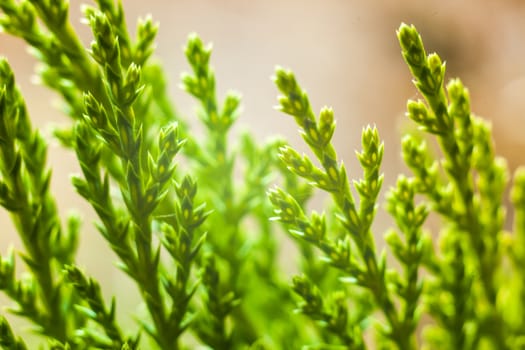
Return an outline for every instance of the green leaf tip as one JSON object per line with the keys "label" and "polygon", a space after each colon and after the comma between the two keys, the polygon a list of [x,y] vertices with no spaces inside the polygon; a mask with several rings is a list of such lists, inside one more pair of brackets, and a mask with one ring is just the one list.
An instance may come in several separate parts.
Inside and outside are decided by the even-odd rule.
{"label": "green leaf tip", "polygon": [[426,59],[426,53],[423,44],[422,39],[414,25],[409,25],[402,23],[397,31],[397,36],[402,50],[402,54],[405,60],[411,69],[416,68],[421,68],[425,65]]}

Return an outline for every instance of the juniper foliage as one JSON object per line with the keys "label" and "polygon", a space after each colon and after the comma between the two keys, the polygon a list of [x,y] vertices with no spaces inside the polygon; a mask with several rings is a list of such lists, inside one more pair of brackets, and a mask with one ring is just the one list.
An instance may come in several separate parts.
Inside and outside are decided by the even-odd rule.
{"label": "juniper foliage", "polygon": [[[99,0],[83,9],[94,40],[86,51],[70,21],[67,0],[0,0],[2,31],[26,41],[40,62],[39,76],[44,84],[62,97],[64,112],[71,117],[71,125],[55,131],[54,136],[76,156],[82,173],[72,176],[72,185],[97,214],[97,229],[118,261],[118,267],[134,282],[144,307],[134,313],[137,327],[129,329],[121,325],[118,294],[108,298],[95,278],[76,264],[76,249],[83,230],[79,215],[61,216],[50,186],[51,172],[46,163],[47,141],[33,125],[7,59],[0,59],[0,205],[9,213],[23,244],[22,251],[4,250],[0,259],[0,289],[10,301],[6,316],[0,316],[0,347],[7,349],[27,349],[26,332],[10,326],[12,316],[26,319],[46,349],[183,349],[198,345],[214,349],[357,349],[378,348],[515,349],[525,346],[523,311],[525,307],[525,171],[517,170],[511,192],[515,223],[513,232],[504,231],[505,211],[503,195],[509,181],[504,161],[496,156],[489,125],[471,113],[468,91],[457,78],[445,83],[445,67],[437,54],[427,54],[415,27],[402,24],[397,33],[403,56],[423,100],[407,102],[407,114],[426,134],[437,139],[441,156],[433,156],[422,136],[404,135],[402,155],[412,175],[400,175],[395,186],[388,190],[385,204],[397,227],[383,234],[395,262],[376,246],[373,222],[381,202],[383,144],[375,126],[362,130],[362,150],[356,153],[362,170],[346,169],[331,141],[335,131],[335,112],[326,106],[316,115],[307,95],[291,71],[278,67],[273,78],[280,93],[279,110],[294,118],[313,157],[301,153],[278,138],[259,145],[249,133],[233,141],[229,131],[239,117],[240,95],[230,91],[222,101],[217,96],[215,75],[210,62],[212,50],[195,34],[190,35],[184,52],[192,72],[183,74],[181,87],[196,100],[205,136],[196,139],[186,118],[177,113],[168,94],[162,67],[151,58],[158,26],[150,17],[138,21],[135,38],[131,38],[121,2]],[[280,235],[284,231],[293,239],[299,254],[299,274],[289,279],[278,264]],[[322,212],[307,210],[310,197],[318,190],[329,194],[330,201]],[[431,233],[424,224],[431,211],[441,216],[442,228]],[[433,321],[422,327],[423,314]],[[24,266],[14,266],[18,254]]]}

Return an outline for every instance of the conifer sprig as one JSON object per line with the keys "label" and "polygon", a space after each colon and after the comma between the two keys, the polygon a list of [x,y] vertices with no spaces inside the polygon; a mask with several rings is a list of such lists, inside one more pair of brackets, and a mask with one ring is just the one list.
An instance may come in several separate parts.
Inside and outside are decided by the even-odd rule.
{"label": "conifer sprig", "polygon": [[[488,304],[486,314],[478,316],[480,337],[488,337],[498,348],[506,348],[502,320],[496,309],[496,301],[498,290],[496,281],[501,263],[501,250],[499,243],[503,227],[503,193],[506,183],[506,169],[504,164],[495,157],[492,144],[486,123],[471,115],[468,92],[459,80],[452,80],[444,87],[445,66],[437,54],[427,55],[420,36],[415,27],[402,24],[397,33],[404,58],[415,79],[415,85],[427,101],[409,101],[407,107],[407,115],[428,132],[435,135],[444,154],[444,159],[432,161],[422,146],[408,139],[404,144],[404,158],[420,183],[422,192],[428,195],[433,204],[454,228],[455,234],[465,235],[471,244],[463,254],[467,264],[466,268],[468,272],[478,271],[484,295],[472,295],[477,304]],[[448,180],[439,185],[438,174],[440,165],[446,174]],[[464,297],[455,292],[454,297]],[[486,322],[491,322],[491,327],[486,326]],[[456,304],[461,305],[459,299]]]}
{"label": "conifer sprig", "polygon": [[78,267],[71,265],[66,265],[64,271],[66,279],[74,288],[81,298],[87,304],[76,304],[77,311],[83,314],[85,318],[93,321],[99,326],[98,330],[86,327],[76,332],[77,337],[82,338],[82,342],[89,347],[94,347],[102,349],[121,349],[124,344],[128,345],[130,349],[137,349],[139,337],[137,336],[133,339],[126,339],[116,321],[116,301],[113,297],[109,309],[103,299],[99,283],[95,280],[86,276]]}
{"label": "conifer sprig", "polygon": [[216,265],[215,258],[210,255],[205,255],[202,270],[202,282],[206,292],[204,300],[207,310],[203,319],[199,320],[196,329],[198,336],[207,344],[215,349],[231,349],[233,345],[232,335],[228,328],[226,319],[239,304],[241,302],[236,297],[233,291],[222,291],[223,285],[219,279],[219,271]]}
{"label": "conifer sprig", "polygon": [[162,271],[161,281],[165,291],[170,297],[171,308],[167,312],[167,328],[174,338],[175,346],[179,346],[178,339],[187,328],[192,324],[195,315],[190,312],[190,303],[197,290],[198,283],[190,279],[193,266],[197,262],[202,247],[207,236],[200,231],[200,227],[209,215],[205,204],[196,203],[197,185],[190,176],[185,176],[181,182],[174,187],[179,201],[175,205],[175,223],[170,225],[168,220],[161,225],[162,243],[173,259],[175,266],[175,275],[167,271]]}
{"label": "conifer sprig", "polygon": [[[400,326],[406,333],[411,335],[415,334],[421,313],[420,301],[423,290],[423,283],[420,273],[420,269],[425,259],[429,260],[432,254],[431,247],[432,243],[430,237],[423,234],[422,228],[429,212],[428,207],[424,204],[415,205],[416,184],[414,180],[400,175],[395,188],[391,189],[387,197],[387,210],[394,218],[399,229],[404,237],[404,242],[397,232],[391,231],[384,237],[392,252],[400,263],[403,269],[403,275],[399,274],[394,270],[388,270],[393,280],[394,289],[401,299]],[[413,348],[417,347],[413,336],[410,340]]]}
{"label": "conifer sprig", "polygon": [[333,292],[329,301],[326,301],[318,287],[314,284],[305,276],[294,276],[292,288],[303,299],[299,304],[299,311],[314,320],[319,322],[320,326],[325,328],[332,334],[336,336],[346,349],[354,349],[358,350],[365,349],[365,345],[359,324],[354,323],[350,320],[349,311],[347,304],[347,296],[340,292]]}
{"label": "conifer sprig", "polygon": [[[188,303],[193,293],[186,294],[186,286],[189,275],[189,265],[195,254],[187,256],[192,242],[192,230],[200,225],[204,219],[202,208],[194,213],[192,207],[197,187],[187,178],[178,191],[182,206],[179,218],[183,228],[190,231],[176,231],[177,234],[185,234],[180,245],[169,253],[174,257],[182,248],[183,259],[175,259],[179,264],[176,281],[163,274],[160,264],[160,246],[153,246],[153,214],[159,204],[167,194],[167,186],[171,183],[175,170],[173,159],[184,143],[178,137],[177,129],[173,124],[161,129],[158,135],[158,145],[154,148],[143,136],[148,133],[141,118],[135,116],[134,104],[143,89],[141,78],[141,67],[132,62],[125,66],[129,58],[121,54],[120,38],[114,34],[115,21],[120,22],[112,9],[108,8],[112,18],[99,11],[90,11],[90,22],[96,39],[91,46],[92,56],[102,69],[106,83],[106,93],[111,103],[111,110],[106,110],[103,104],[90,94],[85,96],[86,123],[120,159],[123,175],[120,185],[123,200],[132,224],[124,225],[120,235],[130,242],[126,250],[116,253],[124,258],[125,271],[137,282],[154,324],[143,323],[144,328],[162,348],[169,347],[177,347],[177,339],[186,327],[183,323]],[[172,309],[168,310],[164,300],[162,287],[171,298]],[[127,53],[130,49],[125,40],[122,47]]]}
{"label": "conifer sprig", "polygon": [[15,335],[10,324],[4,316],[0,316],[0,345],[2,349],[9,350],[25,350],[28,348],[24,342],[20,337]]}
{"label": "conifer sprig", "polygon": [[363,150],[357,156],[364,171],[364,178],[353,183],[359,195],[359,208],[356,207],[344,166],[338,159],[331,141],[335,127],[333,112],[330,108],[323,108],[317,119],[311,108],[307,94],[302,90],[291,72],[278,68],[274,80],[282,95],[279,99],[281,111],[292,116],[300,127],[303,138],[321,164],[321,168],[314,166],[312,161],[306,156],[302,156],[289,147],[282,148],[280,155],[282,160],[292,172],[308,180],[315,186],[331,194],[337,209],[338,218],[347,232],[338,239],[327,236],[323,217],[313,213],[312,218],[308,219],[295,199],[280,189],[270,191],[270,199],[274,205],[277,218],[288,226],[289,232],[322,250],[330,264],[344,272],[344,276],[358,285],[367,288],[371,293],[378,307],[383,311],[389,326],[383,330],[384,334],[402,349],[413,348],[412,329],[403,327],[387,284],[385,259],[378,257],[371,229],[376,207],[376,203],[383,179],[379,171],[383,153],[383,147],[376,129],[369,127],[363,130],[362,137]]}
{"label": "conifer sprig", "polygon": [[76,320],[67,316],[69,302],[69,293],[58,277],[58,263],[72,254],[62,255],[64,251],[74,252],[76,247],[76,237],[64,238],[54,199],[49,190],[51,173],[46,167],[46,144],[38,132],[33,129],[28,116],[24,100],[15,84],[13,72],[5,59],[0,59],[0,149],[0,183],[1,193],[0,204],[9,211],[25,249],[22,258],[33,275],[25,282],[19,282],[15,280],[13,256],[2,261],[5,282],[3,286],[8,294],[18,303],[17,312],[35,321],[39,331],[62,341],[66,341],[72,337],[71,328]]}

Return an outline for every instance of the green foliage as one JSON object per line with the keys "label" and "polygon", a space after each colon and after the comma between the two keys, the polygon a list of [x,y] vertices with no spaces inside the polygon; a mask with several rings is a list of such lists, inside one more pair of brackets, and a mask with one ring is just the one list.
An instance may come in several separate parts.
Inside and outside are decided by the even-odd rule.
{"label": "green foliage", "polygon": [[[432,155],[426,142],[419,135],[404,135],[401,154],[413,175],[401,175],[386,195],[386,208],[397,226],[383,235],[392,258],[375,244],[374,222],[383,182],[381,169],[384,147],[375,126],[362,130],[362,150],[356,153],[363,172],[351,180],[331,141],[336,128],[333,109],[326,107],[314,114],[308,97],[292,72],[278,67],[273,78],[281,95],[278,109],[294,118],[312,155],[302,154],[282,140],[272,140],[260,145],[248,133],[233,141],[229,131],[239,117],[240,95],[230,91],[222,101],[217,96],[215,75],[210,63],[212,50],[195,34],[190,35],[185,52],[191,71],[182,75],[182,88],[195,98],[205,137],[195,138],[186,120],[176,112],[168,95],[163,69],[151,59],[157,26],[149,17],[138,22],[135,39],[130,37],[121,2],[99,0],[83,9],[94,38],[86,51],[70,23],[67,0],[0,1],[2,30],[27,42],[41,63],[39,74],[42,82],[62,97],[64,112],[71,117],[71,125],[55,131],[55,137],[76,156],[82,172],[71,177],[73,187],[92,207],[97,216],[96,227],[119,262],[117,266],[135,283],[143,306],[132,313],[138,326],[129,330],[119,323],[119,294],[107,300],[98,281],[76,265],[77,240],[82,233],[80,217],[71,214],[63,221],[50,188],[51,171],[46,166],[47,142],[33,126],[8,61],[0,58],[0,205],[8,211],[24,247],[20,253],[10,249],[0,257],[0,289],[11,302],[7,311],[28,321],[46,349],[187,349],[198,345],[214,349],[419,349],[516,349],[525,347],[525,249],[525,170],[517,170],[511,192],[514,215],[514,233],[505,232],[504,193],[508,182],[505,162],[495,156],[489,124],[471,114],[468,91],[457,78],[445,84],[445,67],[437,54],[427,55],[415,27],[402,24],[397,33],[404,59],[424,100],[407,102],[407,116],[439,144],[439,156]],[[283,231],[289,234],[298,250],[298,274],[289,278],[278,262]],[[0,317],[0,347],[7,349],[26,349],[25,330],[13,329],[5,315]],[[316,190],[329,194],[329,202],[322,213],[308,209],[308,201]],[[432,233],[424,223],[431,212],[441,217],[442,228]],[[15,265],[19,254],[25,274]],[[422,315],[431,320],[422,325]]]}

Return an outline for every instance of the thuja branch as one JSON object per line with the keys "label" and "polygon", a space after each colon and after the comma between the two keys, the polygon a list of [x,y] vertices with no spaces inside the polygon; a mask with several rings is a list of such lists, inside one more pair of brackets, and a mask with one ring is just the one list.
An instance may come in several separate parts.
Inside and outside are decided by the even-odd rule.
{"label": "thuja branch", "polygon": [[[166,222],[161,225],[162,243],[173,259],[175,266],[175,276],[168,270],[161,275],[161,281],[166,292],[170,296],[172,305],[167,314],[169,329],[176,340],[192,324],[194,315],[188,313],[190,304],[199,284],[190,280],[193,265],[197,260],[201,249],[205,241],[206,235],[200,232],[200,227],[209,214],[205,204],[198,204],[196,200],[197,186],[194,180],[189,176],[185,176],[180,183],[175,185],[175,189],[179,202],[174,204],[175,219],[173,224]],[[176,342],[174,346],[179,346]]]}
{"label": "thuja branch", "polygon": [[[240,96],[233,92],[228,92],[223,102],[219,105],[215,85],[215,74],[210,64],[211,46],[205,46],[200,38],[194,34],[189,38],[184,51],[192,70],[192,74],[186,73],[182,76],[182,88],[196,98],[199,103],[199,116],[205,127],[206,132],[205,143],[197,145],[202,152],[196,169],[199,175],[199,183],[206,189],[203,193],[207,201],[216,209],[207,222],[209,229],[208,241],[212,247],[213,251],[221,260],[225,261],[230,271],[226,275],[217,269],[217,288],[222,289],[220,293],[232,294],[233,300],[243,295],[242,272],[245,260],[242,252],[247,238],[241,224],[245,216],[249,214],[251,202],[237,194],[235,188],[239,185],[234,183],[234,164],[236,156],[228,142],[229,130],[239,115]],[[251,344],[257,337],[257,333],[243,303],[235,308],[227,308],[234,320],[236,330],[231,331],[241,335],[242,341]],[[220,343],[223,349],[229,342],[230,335],[219,332],[213,336],[200,332],[207,339],[213,340],[214,344]],[[213,323],[226,321],[226,313],[217,319],[213,320],[217,315],[209,317],[213,322],[207,326],[219,327]],[[216,292],[206,287],[208,301],[214,298]],[[224,323],[220,328],[227,329]],[[264,191],[257,192],[260,197]],[[205,275],[211,270],[205,269]]]}
{"label": "thuja branch", "polygon": [[12,328],[7,320],[4,316],[0,316],[0,345],[2,349],[9,350],[25,350],[28,348],[24,342],[20,337],[15,335]]}
{"label": "thuja branch", "polygon": [[[377,305],[383,311],[390,327],[385,330],[388,337],[401,349],[413,349],[412,331],[402,325],[396,310],[385,279],[385,260],[377,258],[375,245],[370,228],[374,217],[376,202],[383,179],[379,172],[383,149],[376,129],[368,128],[363,131],[362,137],[363,151],[357,155],[364,170],[364,179],[354,183],[360,198],[360,206],[357,210],[350,188],[344,165],[340,164],[331,140],[335,127],[332,109],[323,108],[317,119],[311,108],[307,94],[301,89],[292,73],[281,69],[277,69],[275,80],[277,86],[283,95],[279,99],[281,111],[292,116],[301,128],[302,136],[321,164],[321,168],[316,167],[307,156],[301,156],[288,146],[281,150],[281,158],[292,172],[308,180],[317,187],[330,193],[339,210],[339,218],[347,231],[345,237],[334,240],[326,237],[323,221],[313,216],[309,221],[304,215],[298,205],[292,197],[279,190],[271,192],[270,196],[280,220],[289,225],[294,234],[315,245],[325,253],[330,263],[343,271],[355,280],[357,284],[368,289],[373,295]],[[350,240],[356,245],[359,254],[358,258],[351,250]]]}
{"label": "thuja branch", "polygon": [[[119,158],[125,175],[120,185],[123,198],[131,223],[121,234],[128,236],[132,245],[125,248],[132,251],[116,252],[125,259],[126,271],[137,283],[153,320],[153,327],[144,327],[162,348],[173,347],[179,334],[171,331],[173,325],[169,319],[161,290],[161,284],[159,267],[160,247],[154,247],[152,243],[152,215],[156,207],[165,195],[165,188],[170,181],[174,171],[173,158],[182,145],[173,126],[169,127],[158,136],[158,157],[153,159],[153,150],[145,143],[143,125],[140,119],[136,118],[133,106],[143,88],[141,82],[141,68],[133,63],[125,65],[126,59],[121,57],[120,44],[106,15],[100,12],[92,12],[89,19],[96,39],[92,45],[91,52],[94,59],[101,67],[106,83],[106,93],[112,105],[109,110],[91,94],[86,95],[84,103],[86,111],[86,124],[104,140],[107,145]],[[151,162],[154,168],[146,166],[145,161],[151,156]]]}
{"label": "thuja branch", "polygon": [[[32,274],[33,282],[26,284],[16,282],[13,274],[2,276],[5,280],[2,287],[19,304],[18,312],[36,322],[42,333],[60,340],[65,341],[72,337],[72,326],[76,320],[68,317],[69,297],[64,286],[57,278],[57,267],[71,257],[76,247],[76,237],[63,237],[55,202],[49,190],[51,172],[46,167],[46,145],[39,133],[32,128],[23,99],[15,84],[13,73],[5,59],[0,59],[0,140],[2,147],[0,147],[0,204],[9,211],[26,251],[22,257]],[[27,292],[31,294],[33,300],[24,297]]]}
{"label": "thuja branch", "polygon": [[86,304],[76,304],[77,310],[84,315],[86,319],[90,319],[100,326],[100,330],[96,330],[91,328],[85,328],[77,331],[77,336],[83,340],[86,345],[98,348],[117,349],[121,349],[125,344],[131,349],[137,349],[139,336],[126,340],[119,326],[116,322],[116,302],[113,297],[110,308],[108,308],[103,300],[100,286],[97,281],[92,278],[88,278],[82,271],[75,266],[69,265],[65,267],[65,275],[68,282],[71,283],[79,295]]}
{"label": "thuja branch", "polygon": [[[498,292],[497,275],[501,262],[501,257],[499,244],[504,222],[502,196],[506,182],[505,164],[495,158],[490,133],[485,123],[471,116],[468,93],[459,80],[452,80],[445,89],[444,82],[445,66],[436,53],[427,56],[420,36],[414,27],[402,24],[398,31],[398,36],[404,58],[415,79],[416,86],[425,99],[426,103],[409,101],[407,114],[426,131],[436,136],[444,155],[444,160],[429,167],[431,161],[418,162],[412,155],[421,159],[428,158],[414,142],[407,140],[404,150],[405,160],[422,185],[421,190],[434,202],[437,209],[460,232],[466,235],[472,247],[466,256],[475,255],[475,265],[472,270],[479,270],[484,296],[479,302],[488,303],[488,311],[479,317],[482,335],[490,338],[498,348],[505,348],[502,320],[496,309],[496,299]],[[440,164],[444,169],[451,187],[447,187],[438,181],[437,170]],[[487,327],[484,320],[490,320],[491,326]]]}
{"label": "thuja branch", "polygon": [[[405,241],[393,230],[384,237],[393,253],[402,266],[404,274],[402,275],[393,270],[389,271],[394,289],[401,299],[400,328],[404,329],[408,334],[415,334],[421,312],[420,305],[420,299],[423,289],[423,283],[419,270],[425,259],[430,260],[432,256],[432,241],[428,235],[423,235],[422,227],[427,217],[429,210],[426,203],[415,205],[416,181],[400,176],[395,187],[387,195],[387,209],[394,218],[399,229],[404,235]],[[415,338],[411,338],[412,346],[415,347]]]}
{"label": "thuja branch", "polygon": [[295,276],[293,279],[293,290],[303,299],[299,304],[299,311],[312,319],[321,323],[328,331],[336,336],[344,346],[345,349],[360,350],[366,349],[362,333],[359,324],[355,323],[349,322],[349,310],[347,306],[347,297],[344,293],[336,292],[332,293],[330,299],[326,300],[317,286],[305,276]]}

